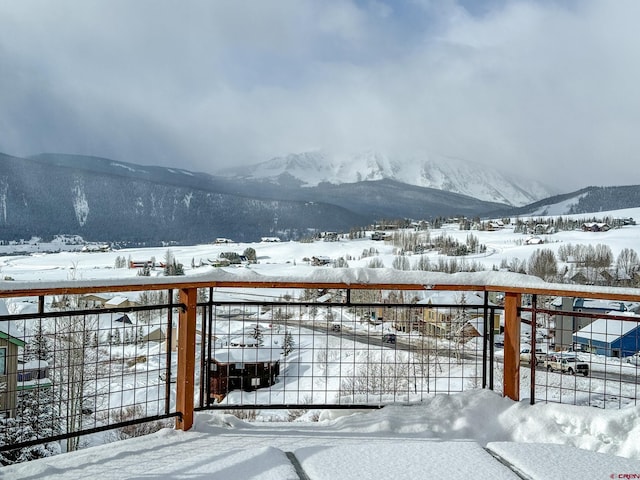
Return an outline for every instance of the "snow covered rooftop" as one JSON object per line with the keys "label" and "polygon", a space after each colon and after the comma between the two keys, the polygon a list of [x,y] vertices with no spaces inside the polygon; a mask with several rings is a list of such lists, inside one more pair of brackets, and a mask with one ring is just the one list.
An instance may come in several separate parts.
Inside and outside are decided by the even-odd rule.
{"label": "snow covered rooftop", "polygon": [[282,353],[282,349],[277,349],[253,347],[248,346],[246,347],[241,347],[225,349],[221,351],[214,351],[212,354],[215,360],[220,363],[249,363],[274,362],[279,360]]}
{"label": "snow covered rooftop", "polygon": [[[609,343],[625,335],[640,326],[640,318],[633,315],[628,315],[631,317],[636,317],[638,321],[628,321],[608,319],[597,319],[574,334],[574,337],[587,339]],[[617,312],[611,312],[612,314]]]}

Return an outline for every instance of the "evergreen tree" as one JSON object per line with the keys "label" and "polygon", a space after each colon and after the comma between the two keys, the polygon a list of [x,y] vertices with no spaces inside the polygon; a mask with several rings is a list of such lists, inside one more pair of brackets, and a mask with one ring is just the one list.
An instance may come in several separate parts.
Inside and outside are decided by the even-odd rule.
{"label": "evergreen tree", "polygon": [[252,337],[257,340],[259,345],[262,345],[263,341],[263,335],[262,330],[259,324],[257,322],[253,328]]}
{"label": "evergreen tree", "polygon": [[464,352],[465,344],[467,339],[465,337],[465,329],[466,325],[470,319],[470,315],[466,308],[467,304],[466,294],[463,291],[455,301],[462,307],[455,310],[455,312],[452,316],[450,323],[450,328],[449,332],[450,338],[454,343],[455,355],[458,363],[461,363]]}
{"label": "evergreen tree", "polygon": [[138,270],[137,275],[138,276],[150,276],[150,273],[151,269],[149,265],[148,264]]}
{"label": "evergreen tree", "polygon": [[173,275],[173,271],[172,269],[174,262],[175,264],[175,259],[171,250],[169,249],[168,249],[165,254],[164,261],[165,259],[164,266],[164,274],[165,276],[169,276]]}
{"label": "evergreen tree", "polygon": [[165,259],[164,276],[177,276],[184,275],[184,269],[182,264],[177,262],[170,249],[165,253]]}
{"label": "evergreen tree", "polygon": [[[56,408],[51,388],[47,386],[18,392],[15,418],[0,419],[0,445],[7,445],[30,441],[36,438],[45,438],[52,437],[61,433],[61,423],[60,416]],[[47,457],[61,453],[59,442],[50,442],[8,451],[0,452],[0,465],[7,465]]]}
{"label": "evergreen tree", "polygon": [[288,329],[285,333],[283,343],[283,355],[286,357],[292,352],[295,344],[293,337],[293,336],[289,330]]}
{"label": "evergreen tree", "polygon": [[26,344],[23,358],[27,361],[34,360],[48,361],[50,359],[52,347],[50,339],[46,336],[42,321],[38,321],[32,338]]}

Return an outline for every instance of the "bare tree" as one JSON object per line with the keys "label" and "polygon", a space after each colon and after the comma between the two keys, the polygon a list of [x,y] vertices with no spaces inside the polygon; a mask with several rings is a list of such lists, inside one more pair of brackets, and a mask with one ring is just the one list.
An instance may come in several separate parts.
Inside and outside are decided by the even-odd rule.
{"label": "bare tree", "polygon": [[378,257],[373,257],[369,263],[368,267],[371,268],[384,268],[384,263],[382,259]]}
{"label": "bare tree", "polygon": [[340,395],[345,396],[362,394],[395,395],[402,392],[409,392],[411,389],[409,379],[410,374],[408,363],[397,363],[390,358],[384,357],[380,359],[373,359],[369,358],[362,364],[358,368],[351,377],[346,378],[341,382],[340,389]]}
{"label": "bare tree", "polygon": [[546,281],[551,281],[555,279],[558,273],[558,267],[556,258],[554,252],[549,249],[541,249],[534,251],[529,260],[527,267],[527,273],[538,277]]}
{"label": "bare tree", "polygon": [[638,269],[640,262],[638,255],[634,249],[624,248],[620,253],[617,258],[616,263],[617,274],[619,279],[631,279],[633,275]]}
{"label": "bare tree", "polygon": [[405,255],[397,255],[396,257],[395,255],[392,265],[392,267],[397,270],[409,270],[410,268],[410,263],[408,259]]}
{"label": "bare tree", "polygon": [[[91,336],[97,329],[97,318],[92,316],[69,316],[56,319],[54,329],[55,352],[53,368],[53,381],[58,409],[61,413],[63,430],[68,434],[82,430],[82,417],[83,403],[88,396],[95,396],[96,392],[91,390],[95,383],[97,363],[96,359],[97,351],[92,347]],[[72,437],[67,440],[67,451],[77,450],[79,443],[79,437]]]}
{"label": "bare tree", "polygon": [[420,255],[419,259],[416,262],[414,266],[414,270],[427,271],[429,271],[431,266],[430,263],[429,259],[427,255]]}

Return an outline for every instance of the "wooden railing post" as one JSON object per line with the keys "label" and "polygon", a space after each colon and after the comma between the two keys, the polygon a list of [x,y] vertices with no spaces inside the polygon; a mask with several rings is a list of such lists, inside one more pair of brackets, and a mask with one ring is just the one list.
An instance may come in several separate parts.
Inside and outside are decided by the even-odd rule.
{"label": "wooden railing post", "polygon": [[519,400],[520,373],[520,322],[519,309],[521,305],[521,294],[517,293],[506,293],[504,305],[505,324],[504,335],[504,358],[503,395],[517,401]]}
{"label": "wooden railing post", "polygon": [[196,314],[197,292],[196,288],[179,289],[179,302],[187,307],[180,310],[178,321],[177,358],[176,409],[181,414],[176,421],[176,429],[183,430],[188,430],[193,426],[194,410],[194,384],[196,341]]}

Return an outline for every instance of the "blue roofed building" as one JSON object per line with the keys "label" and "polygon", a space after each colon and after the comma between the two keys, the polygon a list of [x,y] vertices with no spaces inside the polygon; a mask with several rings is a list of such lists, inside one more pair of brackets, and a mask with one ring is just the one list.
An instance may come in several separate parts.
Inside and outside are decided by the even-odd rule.
{"label": "blue roofed building", "polygon": [[588,352],[611,357],[626,357],[632,355],[640,350],[640,317],[630,315],[630,320],[597,319],[573,334],[574,344],[583,350]]}

